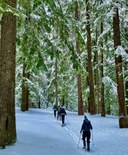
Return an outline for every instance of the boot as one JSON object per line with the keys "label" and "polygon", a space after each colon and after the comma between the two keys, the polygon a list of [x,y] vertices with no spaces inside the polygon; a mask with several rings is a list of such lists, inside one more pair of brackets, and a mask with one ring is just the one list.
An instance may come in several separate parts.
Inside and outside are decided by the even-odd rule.
{"label": "boot", "polygon": [[90,143],[87,143],[87,151],[90,151]]}
{"label": "boot", "polygon": [[87,148],[86,147],[86,143],[84,139],[83,141],[83,149]]}

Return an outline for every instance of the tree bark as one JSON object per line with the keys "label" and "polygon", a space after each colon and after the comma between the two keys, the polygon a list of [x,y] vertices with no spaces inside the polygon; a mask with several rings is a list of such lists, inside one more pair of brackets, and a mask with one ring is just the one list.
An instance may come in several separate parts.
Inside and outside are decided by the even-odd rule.
{"label": "tree bark", "polygon": [[22,97],[21,110],[21,111],[25,112],[23,111],[28,111],[29,107],[29,92],[28,85],[26,81],[26,78],[30,79],[29,78],[29,73],[25,73],[25,70],[26,66],[24,61],[23,66],[23,73],[22,86]]}
{"label": "tree bark", "polygon": [[[125,68],[124,69],[126,73],[125,73],[124,77],[126,78],[125,83],[125,95],[126,109],[126,114],[128,114],[128,77],[127,79],[128,75],[128,62],[125,63]],[[128,54],[128,50],[126,50],[127,55]]]}
{"label": "tree bark", "polygon": [[83,106],[82,93],[81,80],[81,75],[77,75],[77,79],[78,91],[78,115],[83,115]]}
{"label": "tree bark", "polygon": [[89,0],[86,0],[86,17],[87,21],[86,25],[87,37],[87,46],[88,62],[88,74],[89,86],[90,92],[89,96],[90,100],[90,106],[89,104],[90,110],[90,114],[96,114],[95,98],[94,95],[94,84],[93,69],[92,59],[91,44],[91,38],[90,23],[90,4]]}
{"label": "tree bark", "polygon": [[57,78],[58,80],[57,76],[58,72],[57,62],[57,58],[56,57],[55,64],[55,96],[56,102],[55,100],[56,104],[57,106],[58,104],[58,83]]}
{"label": "tree bark", "polygon": [[[83,115],[83,107],[82,92],[82,87],[81,80],[81,76],[79,73],[77,76],[77,80],[78,94],[78,115]],[[75,18],[77,22],[79,19],[79,15],[78,4],[76,1],[75,8]],[[78,54],[79,56],[80,54],[80,44],[76,33],[76,50]]]}
{"label": "tree bark", "polygon": [[[118,96],[119,112],[119,127],[122,128],[127,127],[127,124],[125,120],[126,112],[125,106],[124,91],[124,83],[123,79],[122,64],[122,56],[119,54],[115,54],[115,58],[116,72],[117,88]],[[118,8],[115,8],[115,13],[113,17],[113,22],[114,38],[114,43],[115,51],[120,44],[121,46],[120,35],[119,19],[119,15]]]}
{"label": "tree bark", "polygon": [[[95,99],[96,109],[96,113],[98,113],[99,114],[101,110],[100,111],[101,107],[100,100],[100,93],[101,95],[100,91],[101,93],[100,86],[100,81],[101,79],[99,75],[99,67],[97,66],[99,58],[98,52],[97,48],[94,54],[94,66],[95,64],[94,71],[94,77],[95,91]],[[96,31],[96,38],[94,44],[94,46],[97,46],[98,34],[98,32],[97,27],[95,31]]]}
{"label": "tree bark", "polygon": [[[2,15],[1,28],[1,39],[0,58],[0,147],[4,147],[7,145],[9,145],[15,143],[16,139],[16,133],[15,114],[15,65],[16,45],[16,17],[11,13],[5,13]],[[16,8],[16,0],[6,0],[5,3],[15,8]]]}
{"label": "tree bark", "polygon": [[[104,64],[103,66],[104,61],[103,48],[103,41],[101,41],[101,47],[100,54],[101,52],[100,57],[101,58],[100,61],[101,65],[100,69],[101,77],[101,116],[105,117],[105,108],[104,95],[104,85],[103,81],[104,73]],[[103,33],[103,24],[101,21],[101,33]]]}

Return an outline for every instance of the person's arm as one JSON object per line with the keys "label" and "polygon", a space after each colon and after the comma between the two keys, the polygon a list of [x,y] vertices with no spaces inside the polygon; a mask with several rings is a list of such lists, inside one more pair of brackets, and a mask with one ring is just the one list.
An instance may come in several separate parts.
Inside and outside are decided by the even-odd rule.
{"label": "person's arm", "polygon": [[90,123],[90,128],[92,131],[93,128],[91,122]]}
{"label": "person's arm", "polygon": [[84,121],[81,127],[80,133],[83,131],[84,127]]}

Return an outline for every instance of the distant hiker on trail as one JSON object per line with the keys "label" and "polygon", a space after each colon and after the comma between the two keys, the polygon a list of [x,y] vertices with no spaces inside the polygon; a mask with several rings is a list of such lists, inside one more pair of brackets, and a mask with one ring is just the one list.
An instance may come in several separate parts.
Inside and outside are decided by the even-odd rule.
{"label": "distant hiker on trail", "polygon": [[57,110],[57,121],[60,117],[61,119],[61,109],[60,105],[58,105]]}
{"label": "distant hiker on trail", "polygon": [[65,122],[65,115],[67,114],[64,107],[62,105],[61,109],[61,113],[62,121],[62,126],[64,126]]}
{"label": "distant hiker on trail", "polygon": [[57,106],[54,102],[53,107],[54,113],[54,117],[56,117]]}
{"label": "distant hiker on trail", "polygon": [[88,120],[86,116],[84,116],[83,124],[82,124],[80,132],[81,134],[83,132],[82,136],[83,144],[83,148],[86,148],[86,140],[85,140],[87,137],[87,150],[90,151],[90,142],[91,134],[90,130],[94,129],[93,128],[90,121]]}

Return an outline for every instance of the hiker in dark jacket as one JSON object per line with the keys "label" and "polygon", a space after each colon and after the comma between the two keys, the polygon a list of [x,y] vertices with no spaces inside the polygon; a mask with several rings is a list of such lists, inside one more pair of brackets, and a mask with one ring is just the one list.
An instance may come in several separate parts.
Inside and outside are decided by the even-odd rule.
{"label": "hiker in dark jacket", "polygon": [[57,112],[57,120],[61,120],[61,109],[60,105],[58,105]]}
{"label": "hiker in dark jacket", "polygon": [[54,113],[54,117],[56,117],[57,106],[54,102],[53,107]]}
{"label": "hiker in dark jacket", "polygon": [[86,140],[84,139],[87,139],[87,149],[89,152],[90,148],[90,142],[91,134],[90,130],[94,129],[93,128],[90,121],[88,120],[86,116],[84,116],[84,118],[83,123],[81,128],[80,133],[82,133],[83,147],[84,148],[86,148]]}
{"label": "hiker in dark jacket", "polygon": [[64,126],[65,122],[65,115],[67,114],[64,107],[63,106],[60,108],[61,112],[62,122],[62,126]]}

